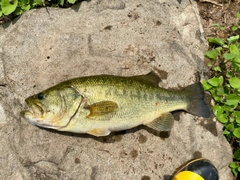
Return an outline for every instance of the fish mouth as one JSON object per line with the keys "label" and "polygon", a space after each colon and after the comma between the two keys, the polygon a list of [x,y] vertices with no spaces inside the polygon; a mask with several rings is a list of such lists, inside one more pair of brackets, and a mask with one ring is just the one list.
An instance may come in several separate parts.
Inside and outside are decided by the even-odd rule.
{"label": "fish mouth", "polygon": [[33,125],[40,127],[47,128],[55,129],[59,129],[59,126],[53,124],[51,121],[47,120],[44,118],[47,114],[47,110],[45,106],[38,102],[31,102],[27,99],[25,100],[28,107],[27,110],[23,111],[20,112],[20,116],[25,119],[30,123]]}
{"label": "fish mouth", "polygon": [[39,103],[35,102],[31,102],[27,99],[26,98],[26,103],[28,107],[28,109],[22,113],[20,114],[24,114],[24,112],[30,114],[32,114],[34,116],[43,116],[45,113],[45,109],[43,105]]}
{"label": "fish mouth", "polygon": [[27,110],[20,112],[20,116],[28,120],[31,124],[36,125],[39,123],[37,119],[42,118],[44,116],[45,112],[45,108],[39,103],[35,102],[31,102],[27,99],[25,100],[28,107]]}

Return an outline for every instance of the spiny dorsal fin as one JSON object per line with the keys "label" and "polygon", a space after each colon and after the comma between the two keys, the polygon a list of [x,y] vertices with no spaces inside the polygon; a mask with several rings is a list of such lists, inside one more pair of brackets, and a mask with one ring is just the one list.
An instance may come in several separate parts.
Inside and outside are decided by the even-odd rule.
{"label": "spiny dorsal fin", "polygon": [[118,107],[117,103],[116,103],[112,101],[102,101],[86,106],[85,108],[90,110],[90,114],[87,117],[89,118],[95,116],[100,116],[104,115],[118,111],[119,108]]}
{"label": "spiny dorsal fin", "polygon": [[142,81],[146,83],[150,83],[150,84],[158,87],[159,82],[161,82],[161,80],[157,73],[156,73],[153,71],[152,71],[147,74],[143,75],[133,76],[132,78]]}
{"label": "spiny dorsal fin", "polygon": [[163,115],[158,118],[157,118],[151,122],[147,124],[144,124],[147,126],[155,130],[160,131],[170,131],[172,129],[174,122],[174,118],[171,113],[164,113]]}

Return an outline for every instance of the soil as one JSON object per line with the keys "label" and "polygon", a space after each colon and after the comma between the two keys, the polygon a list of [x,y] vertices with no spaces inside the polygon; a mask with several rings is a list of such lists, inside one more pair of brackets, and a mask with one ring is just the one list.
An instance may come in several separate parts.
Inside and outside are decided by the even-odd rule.
{"label": "soil", "polygon": [[[199,11],[201,19],[202,24],[205,32],[205,38],[207,39],[210,37],[220,37],[226,39],[229,35],[229,30],[233,25],[237,25],[239,21],[237,17],[237,12],[240,11],[240,0],[195,0],[198,4]],[[218,24],[223,27],[225,27],[225,29],[224,30],[216,31],[216,28],[212,25],[214,24]]]}

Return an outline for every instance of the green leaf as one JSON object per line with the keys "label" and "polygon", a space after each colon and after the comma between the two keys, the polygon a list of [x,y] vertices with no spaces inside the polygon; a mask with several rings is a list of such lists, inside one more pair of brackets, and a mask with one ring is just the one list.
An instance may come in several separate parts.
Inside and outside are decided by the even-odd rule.
{"label": "green leaf", "polygon": [[239,125],[240,123],[240,111],[236,111],[231,114],[236,118],[236,121]]}
{"label": "green leaf", "polygon": [[68,0],[68,2],[71,4],[73,4],[77,1],[75,0]]}
{"label": "green leaf", "polygon": [[210,59],[214,60],[218,60],[217,59],[220,53],[217,49],[212,49],[214,50],[210,50],[206,51],[205,56]]}
{"label": "green leaf", "polygon": [[239,73],[240,73],[240,63],[237,63],[233,62],[232,66],[233,64],[232,68],[233,70]]}
{"label": "green leaf", "polygon": [[231,77],[235,75],[231,72],[226,72],[226,77],[230,78]]}
{"label": "green leaf", "polygon": [[223,84],[223,77],[221,76],[219,77],[214,77],[208,80],[207,82],[211,85],[215,87],[220,86]]}
{"label": "green leaf", "polygon": [[2,0],[2,5],[1,3],[2,7],[2,11],[4,15],[8,15],[15,11],[17,7],[18,1],[19,0],[13,0],[12,4],[11,2],[10,4],[9,0]]}
{"label": "green leaf", "polygon": [[225,112],[229,112],[227,113],[232,112],[235,110],[235,109],[236,108],[228,105],[223,105],[223,110],[224,108]]}
{"label": "green leaf", "polygon": [[21,15],[24,11],[19,7],[18,6],[14,12],[15,15]]}
{"label": "green leaf", "polygon": [[220,38],[210,38],[208,39],[209,43],[211,43],[216,44],[222,46],[224,45],[224,41]]}
{"label": "green leaf", "polygon": [[239,51],[238,47],[234,44],[231,44],[229,48],[230,52],[230,53],[234,54],[239,55]]}
{"label": "green leaf", "polygon": [[226,95],[226,100],[225,104],[231,106],[237,107],[239,101],[239,97],[237,95],[233,94],[230,94]]}
{"label": "green leaf", "polygon": [[228,129],[230,131],[234,131],[234,127],[235,128],[233,123],[231,123],[225,126],[227,130]]}
{"label": "green leaf", "polygon": [[[218,102],[223,103],[223,99],[222,96],[219,96],[214,93],[216,92],[211,92],[212,94],[212,96],[215,102]],[[212,91],[211,89],[210,91]]]}
{"label": "green leaf", "polygon": [[240,149],[238,149],[234,152],[233,157],[235,159],[240,160]]}
{"label": "green leaf", "polygon": [[206,91],[212,88],[212,86],[211,85],[206,82],[208,81],[203,81],[202,84],[205,91]]}
{"label": "green leaf", "polygon": [[221,24],[215,23],[210,26],[217,27],[218,27],[218,28],[223,26],[219,25]]}
{"label": "green leaf", "polygon": [[239,28],[236,26],[233,26],[231,29],[233,30],[231,31],[235,31]]}
{"label": "green leaf", "polygon": [[30,9],[30,0],[20,0],[19,4],[22,10],[26,11]]}
{"label": "green leaf", "polygon": [[229,122],[231,122],[231,123],[235,122],[235,121],[234,117],[230,116],[229,118]]}
{"label": "green leaf", "polygon": [[230,135],[232,133],[226,129],[224,129],[223,134],[226,135]]}
{"label": "green leaf", "polygon": [[64,4],[64,0],[58,0],[59,3],[62,7]]}
{"label": "green leaf", "polygon": [[230,82],[231,87],[236,88],[238,88],[236,89],[240,88],[240,79],[237,77],[233,77],[229,79],[229,84]]}
{"label": "green leaf", "polygon": [[214,114],[216,115],[214,116],[218,116],[222,114],[223,114],[224,110],[222,106],[216,105],[214,105],[212,109]]}
{"label": "green leaf", "polygon": [[215,23],[217,24],[213,24],[210,26],[216,27],[217,30],[224,30],[225,28],[219,24]]}
{"label": "green leaf", "polygon": [[221,68],[219,67],[221,66],[218,66],[213,69],[218,72],[222,72]]}
{"label": "green leaf", "polygon": [[209,62],[207,65],[210,69],[213,65],[213,64]]}
{"label": "green leaf", "polygon": [[43,4],[42,0],[33,0],[32,7],[39,6],[43,6]]}
{"label": "green leaf", "polygon": [[232,164],[231,162],[229,166],[232,168],[238,168],[239,167],[237,163],[236,162],[232,162]]}
{"label": "green leaf", "polygon": [[224,91],[224,87],[223,86],[219,86],[218,88],[217,86],[216,93],[218,96],[223,96],[225,94]]}
{"label": "green leaf", "polygon": [[227,115],[228,114],[219,114],[221,115],[217,116],[217,120],[224,124],[226,124],[228,122]]}
{"label": "green leaf", "polygon": [[232,171],[235,177],[236,176],[237,176],[239,171],[238,170],[239,165],[238,164],[237,162],[231,162],[233,163],[229,163],[231,164],[229,165],[232,170]]}
{"label": "green leaf", "polygon": [[223,57],[227,60],[231,60],[237,56],[236,54],[228,53],[224,53]]}
{"label": "green leaf", "polygon": [[216,47],[218,48],[214,48],[220,52],[223,48],[221,47]]}
{"label": "green leaf", "polygon": [[234,63],[236,63],[240,64],[240,55],[237,55],[233,60]]}
{"label": "green leaf", "polygon": [[240,138],[240,128],[235,128],[235,130],[233,132],[234,136],[237,136],[235,137]]}
{"label": "green leaf", "polygon": [[237,14],[237,16],[240,20],[240,10]]}
{"label": "green leaf", "polygon": [[235,35],[237,36],[232,36],[229,38],[227,38],[227,40],[229,44],[234,43],[239,40],[239,35]]}

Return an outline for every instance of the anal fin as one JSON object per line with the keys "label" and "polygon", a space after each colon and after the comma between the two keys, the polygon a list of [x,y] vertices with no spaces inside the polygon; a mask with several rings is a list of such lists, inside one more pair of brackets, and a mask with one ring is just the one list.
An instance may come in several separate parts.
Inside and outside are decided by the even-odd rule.
{"label": "anal fin", "polygon": [[92,135],[95,136],[99,137],[100,136],[106,136],[110,134],[112,132],[107,129],[101,128],[95,128],[97,129],[93,129],[87,132],[87,133]]}
{"label": "anal fin", "polygon": [[172,129],[174,122],[174,118],[172,114],[168,112],[168,113],[161,114],[163,115],[161,116],[160,117],[155,119],[151,122],[147,124],[144,124],[147,126],[155,130],[160,131],[170,131]]}

